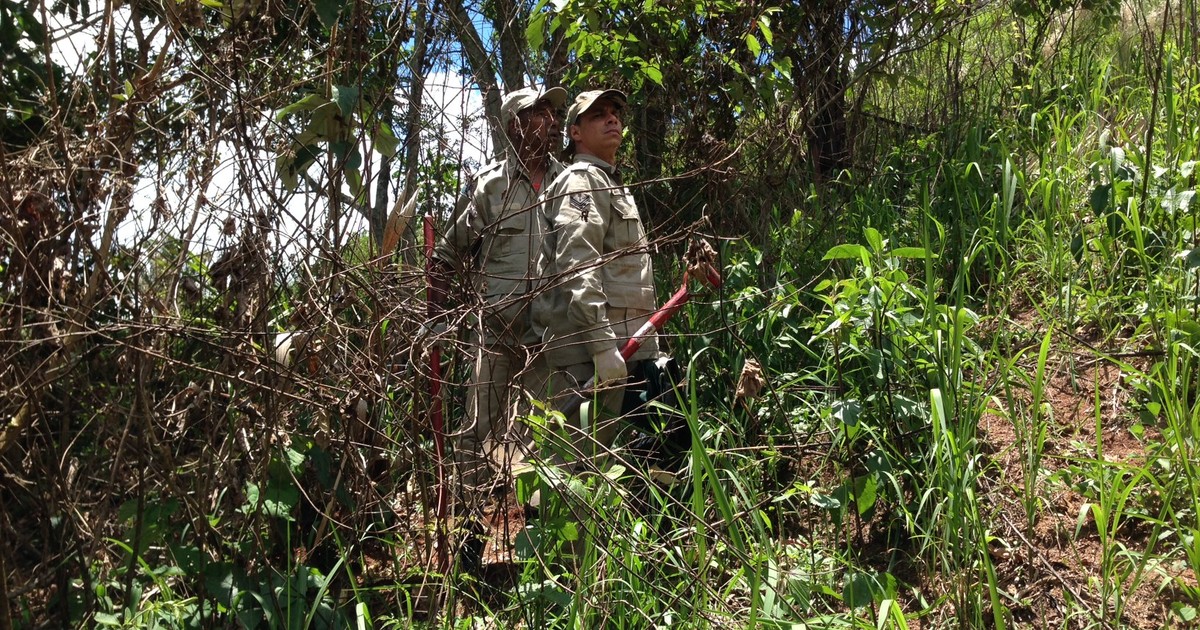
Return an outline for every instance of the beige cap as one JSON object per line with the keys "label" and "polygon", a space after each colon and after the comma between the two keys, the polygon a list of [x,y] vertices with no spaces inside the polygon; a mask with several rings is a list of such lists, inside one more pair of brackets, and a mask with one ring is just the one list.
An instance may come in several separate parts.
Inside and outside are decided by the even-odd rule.
{"label": "beige cap", "polygon": [[[613,89],[606,90],[595,90],[584,92],[578,95],[568,109],[564,124],[568,126],[576,123],[577,118],[589,109],[601,98],[608,98],[616,102],[623,108],[627,105],[627,98],[623,92]],[[563,156],[569,157],[575,154],[575,145],[568,132],[568,139],[566,147],[563,152]]]}
{"label": "beige cap", "polygon": [[594,90],[581,93],[577,96],[567,112],[565,123],[568,125],[574,124],[579,115],[590,109],[595,102],[602,98],[608,98],[617,102],[622,108],[626,106],[627,100],[625,94],[618,90],[612,89],[607,90]]}
{"label": "beige cap", "polygon": [[550,102],[555,109],[560,109],[564,104],[567,98],[567,92],[562,87],[555,87],[544,90],[533,88],[525,88],[508,93],[503,99],[500,110],[501,122],[502,127],[507,128],[509,121],[521,111],[534,105],[543,98]]}

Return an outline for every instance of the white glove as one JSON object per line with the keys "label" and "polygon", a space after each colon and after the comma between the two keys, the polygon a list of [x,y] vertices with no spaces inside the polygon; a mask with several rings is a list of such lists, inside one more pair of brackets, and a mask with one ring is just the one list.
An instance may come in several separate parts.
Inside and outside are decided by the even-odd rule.
{"label": "white glove", "polygon": [[416,339],[421,343],[427,345],[435,345],[443,350],[447,348],[449,344],[448,334],[448,328],[445,322],[437,322],[428,327],[425,323],[421,324],[416,335]]}
{"label": "white glove", "polygon": [[624,380],[628,374],[626,362],[618,349],[614,348],[593,355],[596,385],[607,384]]}

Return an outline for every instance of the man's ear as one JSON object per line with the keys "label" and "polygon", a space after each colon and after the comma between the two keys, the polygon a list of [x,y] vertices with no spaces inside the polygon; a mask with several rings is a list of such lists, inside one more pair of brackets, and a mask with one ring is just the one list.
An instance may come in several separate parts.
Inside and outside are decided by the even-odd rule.
{"label": "man's ear", "polygon": [[580,139],[582,134],[579,126],[574,124],[568,125],[568,135],[571,140],[578,142]]}

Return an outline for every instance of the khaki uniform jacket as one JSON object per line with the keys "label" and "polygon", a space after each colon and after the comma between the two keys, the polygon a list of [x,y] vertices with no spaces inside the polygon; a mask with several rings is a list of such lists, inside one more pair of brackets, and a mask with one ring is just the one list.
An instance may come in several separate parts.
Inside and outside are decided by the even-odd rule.
{"label": "khaki uniform jacket", "polygon": [[[621,182],[615,167],[594,156],[582,154],[542,193],[545,202],[542,208],[545,234],[542,247],[541,276],[547,287],[537,305],[535,318],[544,329],[545,355],[550,366],[559,367],[591,362],[594,354],[622,346],[642,325],[655,308],[656,295],[646,233],[633,197]],[[658,352],[657,336],[648,339],[630,361],[655,357]]]}
{"label": "khaki uniform jacket", "polygon": [[[471,287],[484,302],[482,339],[486,344],[499,342],[525,344],[540,342],[542,331],[533,327],[529,298],[538,288],[537,266],[543,235],[540,213],[536,211],[538,196],[529,178],[510,149],[508,156],[483,168],[465,187],[456,205],[452,221],[435,244],[434,257],[453,268],[455,272],[470,279]],[[543,184],[553,181],[563,170],[562,164],[550,157]]]}

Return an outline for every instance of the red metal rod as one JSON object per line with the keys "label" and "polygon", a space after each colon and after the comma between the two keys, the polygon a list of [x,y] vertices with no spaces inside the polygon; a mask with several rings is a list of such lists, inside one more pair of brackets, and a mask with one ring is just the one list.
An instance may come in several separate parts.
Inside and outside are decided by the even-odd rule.
{"label": "red metal rod", "polygon": [[[627,340],[620,350],[621,356],[627,361],[634,355],[651,335],[662,330],[668,320],[689,301],[691,294],[688,287],[688,279],[685,275],[682,285],[664,305],[654,312],[632,337]],[[559,409],[565,416],[570,417],[577,413],[584,400],[583,395],[576,393]],[[703,280],[715,288],[722,286],[721,275],[712,267],[707,264]],[[595,377],[593,376],[583,386],[580,391],[587,392],[595,388]]]}
{"label": "red metal rod", "polygon": [[666,322],[690,299],[690,293],[685,282],[668,301],[668,302],[657,310],[622,347],[620,353],[626,361],[637,352],[649,336],[657,331],[661,331]]}
{"label": "red metal rod", "polygon": [[[441,349],[435,344],[430,351],[430,391],[431,399],[429,415],[433,432],[435,449],[436,483],[435,527],[437,532],[437,557],[439,569],[444,572],[449,569],[446,529],[447,495],[445,468],[445,454],[443,414],[441,390],[442,380],[440,359]],[[432,295],[433,289],[434,218],[427,215],[424,219],[424,231],[427,289]],[[432,327],[432,319],[437,313],[437,308],[431,296],[427,300],[427,313]]]}

